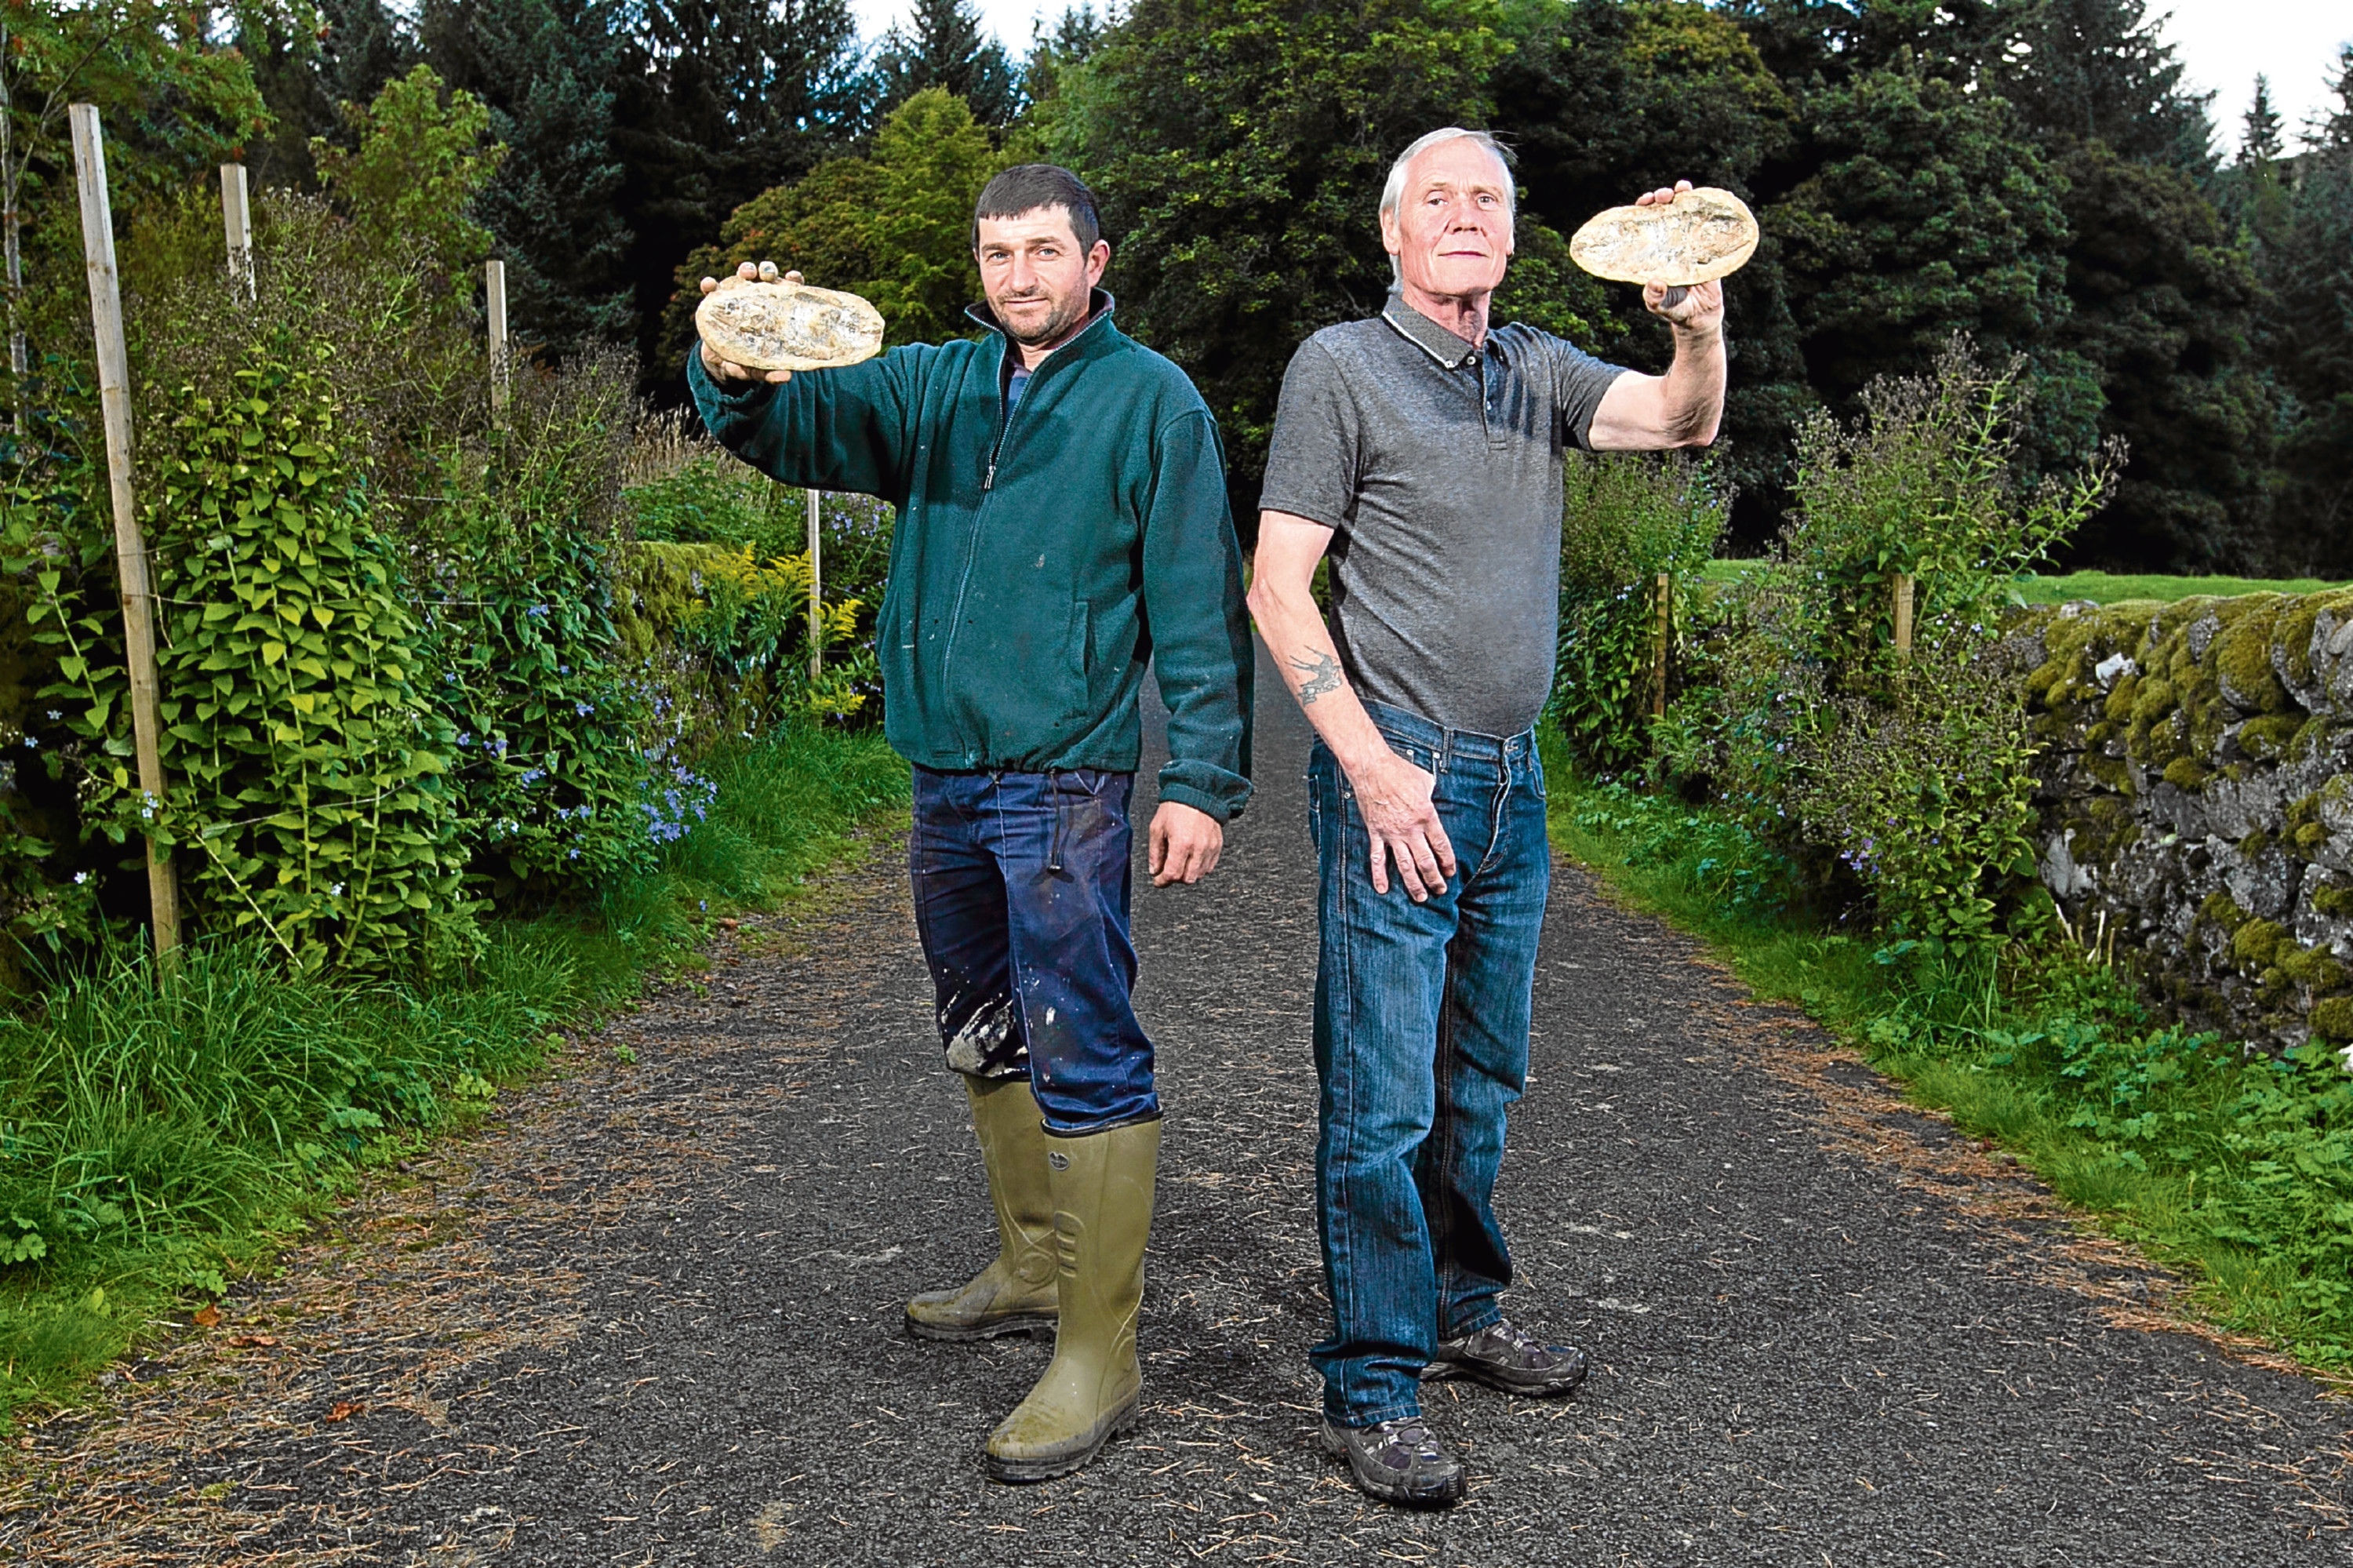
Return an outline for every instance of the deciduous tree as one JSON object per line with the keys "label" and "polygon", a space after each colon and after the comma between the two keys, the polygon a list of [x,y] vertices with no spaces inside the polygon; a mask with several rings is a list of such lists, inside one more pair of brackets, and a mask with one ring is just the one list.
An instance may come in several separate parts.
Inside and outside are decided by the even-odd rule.
{"label": "deciduous tree", "polygon": [[[1088,178],[1103,201],[1113,256],[1109,281],[1123,300],[1123,325],[1187,369],[1217,417],[1227,445],[1240,522],[1250,527],[1280,379],[1297,344],[1323,326],[1378,312],[1392,277],[1377,232],[1377,206],[1389,161],[1419,133],[1446,124],[1481,125],[1490,119],[1489,74],[1510,48],[1494,0],[1141,0],[1085,64],[1062,74],[1058,94],[1039,108],[1038,137],[1049,154]],[[1520,259],[1496,312],[1583,334],[1571,304],[1544,289],[1572,287],[1560,240],[1530,214],[1519,227]]]}
{"label": "deciduous tree", "polygon": [[681,265],[665,323],[661,353],[675,365],[694,339],[691,320],[702,276],[723,276],[743,261],[774,260],[781,269],[798,269],[812,284],[861,293],[882,313],[890,344],[942,341],[976,333],[964,310],[982,296],[969,238],[973,210],[982,187],[1009,159],[992,150],[989,136],[962,101],[936,86],[918,92],[892,113],[878,131],[872,156],[829,159],[803,178],[763,193],[731,215],[718,245],[698,249]]}

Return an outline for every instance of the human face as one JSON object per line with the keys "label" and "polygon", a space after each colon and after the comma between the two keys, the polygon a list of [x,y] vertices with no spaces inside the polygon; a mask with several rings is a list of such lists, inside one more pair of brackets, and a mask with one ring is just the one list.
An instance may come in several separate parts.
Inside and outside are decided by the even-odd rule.
{"label": "human face", "polygon": [[1492,151],[1467,137],[1457,137],[1422,151],[1409,165],[1397,208],[1381,216],[1384,246],[1398,260],[1401,281],[1409,293],[1461,301],[1489,294],[1500,284],[1514,247],[1508,175]]}
{"label": "human face", "polygon": [[1009,218],[980,217],[976,255],[987,303],[1010,337],[1034,360],[1069,338],[1088,319],[1092,290],[1100,281],[1110,254],[1108,244],[1099,239],[1090,249],[1080,247],[1066,207],[1040,207]]}

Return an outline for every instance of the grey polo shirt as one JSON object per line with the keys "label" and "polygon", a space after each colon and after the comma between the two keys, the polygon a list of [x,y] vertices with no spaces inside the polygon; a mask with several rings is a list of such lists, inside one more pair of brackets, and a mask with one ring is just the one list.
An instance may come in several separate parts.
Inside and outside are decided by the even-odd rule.
{"label": "grey polo shirt", "polygon": [[1534,724],[1548,694],[1556,656],[1564,457],[1569,445],[1586,447],[1595,408],[1622,370],[1520,323],[1490,331],[1478,349],[1392,295],[1381,317],[1324,328],[1301,346],[1285,373],[1261,505],[1330,526],[1335,643],[1356,693],[1453,728],[1507,737]]}

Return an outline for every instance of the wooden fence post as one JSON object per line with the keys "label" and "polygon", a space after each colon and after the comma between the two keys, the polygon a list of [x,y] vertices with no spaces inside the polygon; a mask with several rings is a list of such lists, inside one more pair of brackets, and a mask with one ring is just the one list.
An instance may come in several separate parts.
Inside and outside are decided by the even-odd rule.
{"label": "wooden fence post", "polygon": [[1893,579],[1894,645],[1899,656],[1908,657],[1913,649],[1915,600],[1916,585],[1915,578],[1910,574],[1898,574]]}
{"label": "wooden fence post", "polygon": [[[69,112],[94,328],[103,426],[120,578],[136,758],[144,816],[152,822],[164,805],[164,782],[160,756],[160,704],[155,656],[154,607],[148,556],[133,503],[132,416],[126,351],[100,118],[94,104],[72,104]],[[180,938],[176,888],[169,853],[160,849],[151,831],[145,840],[154,944],[160,961],[173,963]]]}
{"label": "wooden fence post", "polygon": [[229,278],[252,300],[257,295],[247,169],[241,164],[226,164],[220,166],[223,217]]}
{"label": "wooden fence post", "polygon": [[491,398],[494,425],[504,428],[510,396],[509,376],[511,372],[506,296],[503,262],[495,259],[486,261],[484,270],[489,326],[489,347],[491,366]]}
{"label": "wooden fence post", "polygon": [[821,677],[822,635],[820,491],[810,489],[806,492],[807,504],[807,550],[810,576],[808,619],[809,655],[809,673],[812,683]]}
{"label": "wooden fence post", "polygon": [[1654,718],[1665,713],[1669,662],[1672,625],[1672,574],[1662,571],[1656,577],[1656,626],[1654,639],[1653,675],[1651,710]]}

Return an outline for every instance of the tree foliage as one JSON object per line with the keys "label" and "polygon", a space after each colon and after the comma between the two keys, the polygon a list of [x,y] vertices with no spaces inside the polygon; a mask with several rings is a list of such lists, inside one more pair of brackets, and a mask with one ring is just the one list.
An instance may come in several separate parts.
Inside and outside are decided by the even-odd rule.
{"label": "tree foliage", "polygon": [[422,9],[419,31],[426,52],[454,88],[478,96],[489,109],[490,132],[507,153],[472,207],[473,213],[491,234],[506,267],[510,310],[520,339],[568,355],[591,339],[622,343],[635,337],[636,305],[626,266],[632,238],[617,207],[627,176],[614,141],[615,80],[622,47],[619,13],[611,0],[430,0]]}
{"label": "tree foliage", "polygon": [[800,180],[765,192],[732,214],[717,245],[697,249],[681,265],[662,340],[665,354],[676,360],[693,341],[692,317],[702,276],[723,276],[741,262],[774,260],[781,270],[798,270],[812,283],[865,295],[885,317],[888,344],[936,342],[975,331],[964,313],[981,294],[970,241],[971,215],[984,185],[1007,164],[965,103],[940,87],[917,92],[890,115],[877,133],[873,156],[830,159]]}
{"label": "tree foliage", "polygon": [[[1141,0],[1085,64],[1067,72],[1037,117],[1040,146],[1090,180],[1103,204],[1114,252],[1110,284],[1122,296],[1124,325],[1190,372],[1220,423],[1244,519],[1250,519],[1282,372],[1297,343],[1323,326],[1378,312],[1388,292],[1391,270],[1379,242],[1375,211],[1390,159],[1417,134],[1442,124],[1482,124],[1493,111],[1486,80],[1510,48],[1495,0],[1375,0],[1343,7],[1309,0]],[[1519,225],[1523,266],[1497,303],[1498,313],[1581,331],[1572,302],[1535,284],[1568,288],[1560,246],[1531,215]]]}
{"label": "tree foliage", "polygon": [[998,128],[1011,123],[1023,105],[1020,77],[1000,41],[983,33],[979,14],[972,0],[916,0],[907,26],[893,24],[878,45],[873,67],[881,109],[888,112],[924,90],[940,89],[962,100],[977,121]]}
{"label": "tree foliage", "polygon": [[2273,437],[2273,401],[2249,363],[2258,286],[2248,259],[2232,243],[2219,215],[2184,170],[2168,164],[2129,161],[2101,141],[2082,143],[2058,161],[2070,230],[2066,252],[2068,294],[2075,304],[2059,339],[2096,374],[2105,396],[2099,429],[2128,445],[2129,459],[2112,503],[2082,531],[2065,556],[2069,562],[2178,571],[2211,571],[2245,556],[2267,538],[2270,526],[2266,473]]}
{"label": "tree foliage", "polygon": [[[1729,189],[1756,203],[1767,172],[1789,155],[1799,131],[1796,100],[1767,68],[1756,45],[1727,15],[1692,0],[1535,0],[1509,13],[1516,47],[1494,71],[1495,117],[1517,149],[1528,212],[1559,233],[1571,232],[1594,213],[1681,178]],[[1797,420],[1811,401],[1789,300],[1780,236],[1768,230],[1748,265],[1726,281],[1732,386],[1723,433],[1728,457],[1720,466],[1738,492],[1770,495]],[[1631,286],[1598,284],[1576,273],[1579,304],[1592,330],[1581,345],[1607,359],[1651,371],[1663,370],[1672,344]]]}
{"label": "tree foliage", "polygon": [[343,115],[358,143],[349,151],[321,140],[312,143],[321,182],[366,235],[389,253],[420,252],[446,275],[459,276],[490,254],[493,237],[467,213],[506,154],[504,146],[481,144],[490,126],[490,113],[481,101],[464,90],[447,92],[430,67],[422,64],[386,86],[368,106],[347,106]]}
{"label": "tree foliage", "polygon": [[2353,44],[2341,48],[2333,86],[2336,100],[2308,130],[2309,149],[2296,162],[2282,229],[2274,241],[2261,244],[2256,256],[2268,290],[2264,336],[2282,399],[2284,432],[2280,449],[2281,536],[2292,557],[2336,572],[2353,571]]}

